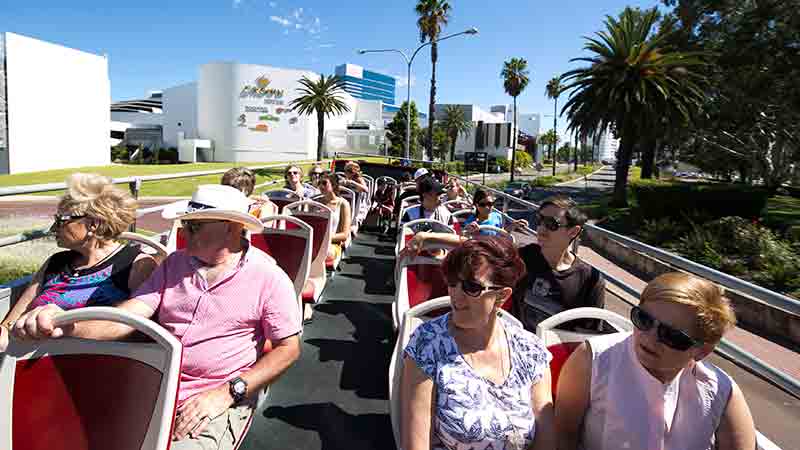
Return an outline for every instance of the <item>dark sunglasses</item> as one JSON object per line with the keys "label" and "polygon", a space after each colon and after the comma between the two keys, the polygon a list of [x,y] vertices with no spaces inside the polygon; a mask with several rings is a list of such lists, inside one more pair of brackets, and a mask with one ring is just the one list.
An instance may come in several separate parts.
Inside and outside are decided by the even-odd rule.
{"label": "dark sunglasses", "polygon": [[198,232],[204,225],[212,223],[221,222],[216,220],[209,221],[189,220],[182,220],[181,223],[183,228],[187,231],[193,234]]}
{"label": "dark sunglasses", "polygon": [[689,336],[682,331],[660,322],[651,315],[637,306],[631,309],[630,318],[633,324],[638,330],[646,332],[650,330],[654,327],[657,327],[657,335],[658,341],[676,351],[686,351],[702,342]]}
{"label": "dark sunglasses", "polygon": [[568,226],[559,222],[557,218],[550,216],[545,216],[537,213],[537,221],[538,225],[542,226],[551,231],[556,231],[560,228]]}
{"label": "dark sunglasses", "polygon": [[491,208],[494,206],[495,202],[491,201],[493,202],[484,202],[478,203],[478,206],[482,207],[486,207]]}
{"label": "dark sunglasses", "polygon": [[57,214],[53,216],[54,218],[54,222],[53,226],[58,228],[69,222],[83,218],[88,217],[85,215],[59,215]]}
{"label": "dark sunglasses", "polygon": [[322,175],[322,172],[312,172],[308,175],[311,177],[318,177]]}
{"label": "dark sunglasses", "polygon": [[288,170],[287,175],[298,175],[301,173],[298,171],[289,171]]}
{"label": "dark sunglasses", "polygon": [[471,297],[477,297],[484,293],[484,292],[503,289],[503,287],[499,286],[484,286],[477,282],[469,280],[456,280],[452,281],[448,280],[448,286],[451,288],[455,288],[460,283],[462,291],[467,295]]}

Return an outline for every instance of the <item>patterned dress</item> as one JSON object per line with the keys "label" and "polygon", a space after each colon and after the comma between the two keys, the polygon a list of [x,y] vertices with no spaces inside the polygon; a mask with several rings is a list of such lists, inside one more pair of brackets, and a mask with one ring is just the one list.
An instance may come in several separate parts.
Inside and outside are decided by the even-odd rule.
{"label": "patterned dress", "polygon": [[535,436],[535,418],[532,411],[531,396],[531,387],[540,380],[552,357],[537,336],[508,321],[500,321],[504,329],[511,360],[511,367],[507,378],[501,386],[477,374],[465,360],[448,330],[449,313],[419,326],[413,333],[404,352],[434,383],[436,413],[432,423],[435,439],[431,447],[436,450],[514,450],[527,448]]}

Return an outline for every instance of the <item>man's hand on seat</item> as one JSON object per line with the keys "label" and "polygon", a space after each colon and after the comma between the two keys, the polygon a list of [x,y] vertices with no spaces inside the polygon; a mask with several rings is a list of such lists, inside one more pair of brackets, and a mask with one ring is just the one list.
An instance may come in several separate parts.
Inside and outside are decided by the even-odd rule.
{"label": "man's hand on seat", "polygon": [[198,437],[211,421],[224,413],[227,409],[233,405],[234,401],[230,394],[228,383],[224,384],[216,388],[208,390],[188,399],[184,404],[179,407],[176,413],[174,430],[173,431],[173,440],[179,441],[187,437],[188,435],[194,438]]}
{"label": "man's hand on seat", "polygon": [[53,318],[64,311],[56,305],[50,304],[38,307],[24,314],[14,322],[11,330],[16,338],[24,340],[33,340],[53,338],[59,338],[65,335],[69,335],[74,329],[74,324],[64,327],[54,327]]}

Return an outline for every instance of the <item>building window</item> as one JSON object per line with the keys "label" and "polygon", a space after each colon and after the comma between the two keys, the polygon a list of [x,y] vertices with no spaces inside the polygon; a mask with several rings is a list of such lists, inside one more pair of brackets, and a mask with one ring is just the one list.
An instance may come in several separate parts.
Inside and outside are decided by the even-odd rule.
{"label": "building window", "polygon": [[475,130],[476,135],[475,138],[475,148],[476,150],[485,148],[484,141],[484,123],[481,121],[479,121]]}
{"label": "building window", "polygon": [[495,123],[495,135],[494,146],[496,147],[500,147],[500,139],[502,131],[502,125],[501,123],[497,123],[496,125]]}

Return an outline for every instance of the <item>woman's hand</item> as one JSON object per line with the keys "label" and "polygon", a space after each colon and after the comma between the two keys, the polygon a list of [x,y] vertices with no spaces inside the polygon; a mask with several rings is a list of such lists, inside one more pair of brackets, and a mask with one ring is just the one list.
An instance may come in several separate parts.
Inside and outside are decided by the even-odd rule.
{"label": "woman's hand", "polygon": [[470,235],[475,234],[479,232],[479,227],[480,227],[477,221],[472,221],[474,222],[469,223],[464,230],[464,234],[466,234]]}
{"label": "woman's hand", "polygon": [[515,220],[509,223],[505,227],[507,231],[512,232],[510,231],[515,231],[521,228],[525,228],[529,226],[529,224],[527,220],[523,219],[518,219],[520,220]]}
{"label": "woman's hand", "polygon": [[17,319],[12,327],[12,331],[17,338],[24,340],[37,340],[51,338],[59,338],[72,332],[76,328],[74,324],[62,328],[53,326],[53,318],[64,310],[53,304],[49,304],[35,308]]}
{"label": "woman's hand", "polygon": [[429,232],[417,232],[406,244],[405,248],[401,251],[399,255],[399,259],[407,258],[412,258],[417,256],[421,253],[425,241],[429,236]]}

